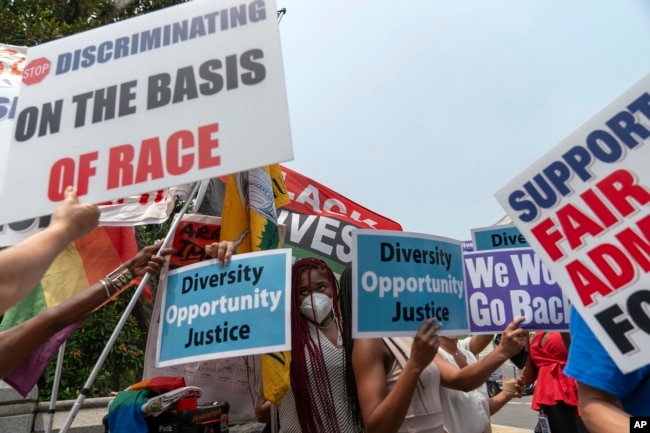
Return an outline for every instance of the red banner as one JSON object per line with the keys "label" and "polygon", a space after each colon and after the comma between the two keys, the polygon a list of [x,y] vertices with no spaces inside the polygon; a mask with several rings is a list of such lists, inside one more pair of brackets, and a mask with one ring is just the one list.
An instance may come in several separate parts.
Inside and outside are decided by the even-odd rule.
{"label": "red banner", "polygon": [[285,183],[292,201],[279,211],[278,222],[287,226],[283,245],[292,248],[294,257],[316,256],[328,262],[335,272],[340,273],[352,260],[351,244],[352,240],[351,232],[356,228],[384,230],[402,230],[401,224],[378,214],[341,195],[329,188],[282,165],[281,169],[285,176]]}

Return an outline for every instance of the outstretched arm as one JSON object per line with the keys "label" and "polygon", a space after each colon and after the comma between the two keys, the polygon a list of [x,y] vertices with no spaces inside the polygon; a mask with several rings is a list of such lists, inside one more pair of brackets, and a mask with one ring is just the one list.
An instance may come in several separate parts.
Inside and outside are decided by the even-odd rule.
{"label": "outstretched arm", "polygon": [[490,415],[494,415],[513,398],[521,398],[523,394],[524,387],[524,383],[523,376],[519,376],[515,382],[515,386],[516,392],[512,393],[505,391],[500,392],[489,400],[489,407]]}
{"label": "outstretched arm", "polygon": [[29,237],[18,244],[0,252],[0,314],[4,314],[7,310],[31,293],[56,257],[68,244],[89,232],[97,225],[100,212],[96,206],[89,204],[78,204],[76,190],[70,186],[65,192],[65,199],[54,212],[49,226],[44,230]]}
{"label": "outstretched arm", "polygon": [[[0,377],[4,377],[12,371],[19,365],[34,351],[60,330],[85,318],[108,300],[120,293],[110,282],[111,281],[97,282],[88,288],[77,293],[63,302],[20,324],[0,333]],[[164,257],[174,252],[172,248],[166,248],[161,251],[161,255],[154,255],[159,248],[159,244],[146,247],[135,256],[120,267],[120,269],[128,269],[133,277],[143,275],[147,272],[157,274],[160,270],[164,262]]]}
{"label": "outstretched arm", "polygon": [[488,355],[477,362],[460,369],[446,361],[440,356],[436,356],[434,360],[439,368],[441,376],[441,384],[449,388],[459,390],[466,392],[472,391],[482,385],[496,369],[512,356],[518,353],[524,347],[526,331],[518,326],[525,320],[525,317],[520,317],[509,324],[504,331],[499,346]]}

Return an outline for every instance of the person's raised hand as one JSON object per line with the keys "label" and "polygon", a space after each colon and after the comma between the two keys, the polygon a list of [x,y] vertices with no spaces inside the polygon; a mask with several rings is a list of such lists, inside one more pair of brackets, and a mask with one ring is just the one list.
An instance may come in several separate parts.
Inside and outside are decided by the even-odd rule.
{"label": "person's raised hand", "polygon": [[409,359],[420,372],[430,364],[437,353],[440,344],[437,332],[443,324],[436,323],[436,318],[428,318],[421,326],[414,338]]}
{"label": "person's raised hand", "polygon": [[65,191],[65,198],[54,212],[51,219],[50,226],[54,229],[61,229],[68,239],[69,242],[76,240],[89,232],[98,225],[100,213],[98,207],[92,204],[79,204],[76,189],[70,186]]}
{"label": "person's raised hand", "polygon": [[512,397],[517,398],[521,398],[523,395],[524,390],[525,386],[525,381],[523,375],[520,375],[520,376],[516,378],[515,385],[515,393],[509,393],[509,396]]}
{"label": "person's raised hand", "polygon": [[522,322],[525,321],[525,317],[522,316],[509,323],[503,332],[500,342],[497,349],[503,351],[504,355],[509,358],[519,353],[526,345],[526,339],[528,332],[524,329],[519,327]]}
{"label": "person's raised hand", "polygon": [[141,250],[132,258],[126,262],[126,267],[132,272],[134,276],[143,276],[147,272],[153,275],[157,275],[164,265],[165,257],[174,253],[176,251],[172,248],[163,248],[158,255],[156,254],[162,245],[162,241],[160,241],[155,244],[145,247]]}
{"label": "person's raised hand", "polygon": [[227,265],[235,252],[235,244],[231,241],[220,241],[222,242],[213,243],[206,246],[205,249],[206,254],[211,257],[217,259],[221,266]]}

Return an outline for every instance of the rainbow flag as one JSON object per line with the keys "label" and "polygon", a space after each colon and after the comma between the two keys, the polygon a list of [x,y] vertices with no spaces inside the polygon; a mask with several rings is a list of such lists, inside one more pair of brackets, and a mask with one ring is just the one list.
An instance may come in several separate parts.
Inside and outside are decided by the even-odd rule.
{"label": "rainbow flag", "polygon": [[[65,250],[59,254],[31,295],[6,312],[0,325],[0,330],[9,329],[62,302],[78,292],[90,286],[136,254],[138,250],[133,227],[98,227],[85,236],[67,246]],[[4,380],[25,397],[37,382],[50,361],[59,348],[82,322],[78,322],[60,331],[37,350]]]}

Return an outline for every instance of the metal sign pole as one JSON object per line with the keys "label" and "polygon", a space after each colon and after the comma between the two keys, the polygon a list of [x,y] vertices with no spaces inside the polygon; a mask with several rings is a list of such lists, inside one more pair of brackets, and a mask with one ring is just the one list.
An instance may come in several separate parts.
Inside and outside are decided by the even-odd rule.
{"label": "metal sign pole", "polygon": [[[112,347],[116,341],[121,331],[129,317],[151,276],[149,273],[146,273],[140,283],[114,330],[90,375],[71,409],[65,422],[59,433],[67,433],[91,388]],[[159,251],[171,244],[174,233],[183,216],[186,212],[192,199],[196,195],[199,188],[200,182],[196,182],[192,192],[175,218],[169,230]]]}
{"label": "metal sign pole", "polygon": [[54,416],[56,409],[56,404],[58,396],[58,392],[62,371],[65,352],[66,342],[64,341],[59,348],[56,367],[51,396],[50,403],[48,411],[48,418],[45,433],[51,433],[53,424]]}

